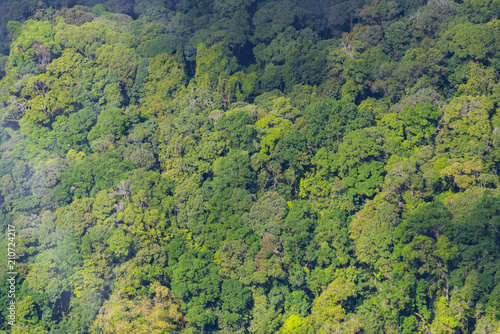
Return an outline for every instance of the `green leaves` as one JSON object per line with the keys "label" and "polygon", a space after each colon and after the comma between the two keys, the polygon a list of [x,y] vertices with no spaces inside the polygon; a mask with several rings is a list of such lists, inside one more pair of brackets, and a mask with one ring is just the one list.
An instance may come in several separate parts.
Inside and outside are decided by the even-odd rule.
{"label": "green leaves", "polygon": [[[201,333],[492,333],[498,329],[500,214],[498,183],[500,131],[498,69],[499,14],[497,1],[325,1],[321,2],[277,0],[137,1],[65,8],[53,1],[0,5],[0,48],[5,51],[6,40],[13,39],[9,56],[0,57],[0,182],[0,226],[16,225],[19,281],[18,318],[24,322],[13,332],[70,333],[102,332]],[[0,282],[0,305],[6,310],[8,285]],[[29,16],[40,21],[4,22]],[[0,235],[0,245],[8,246],[7,233]],[[0,321],[0,331],[8,329],[5,321]]]}
{"label": "green leaves", "polygon": [[272,115],[268,115],[255,123],[256,129],[262,133],[261,143],[261,154],[269,154],[274,148],[278,140],[284,138],[291,130],[292,123],[288,120],[283,118]]}
{"label": "green leaves", "polygon": [[129,124],[128,119],[121,109],[117,108],[110,108],[102,111],[97,118],[97,123],[88,134],[87,138],[90,141],[109,135],[113,135],[114,137],[118,139],[124,135],[125,131]]}
{"label": "green leaves", "polygon": [[54,40],[55,30],[49,22],[40,22],[29,20],[24,23],[21,29],[21,33],[13,43],[10,56],[10,68],[17,67],[21,73],[32,73],[37,74],[45,71],[46,67],[50,62],[53,56],[57,55],[61,50],[60,45]]}
{"label": "green leaves", "polygon": [[218,158],[213,164],[214,179],[214,183],[223,189],[224,188],[229,186],[234,187],[240,187],[244,189],[252,190],[255,183],[255,173],[251,170],[248,152],[237,150],[230,150],[227,155],[228,156]]}
{"label": "green leaves", "polygon": [[199,87],[204,87],[210,90],[214,90],[218,84],[220,75],[224,73],[227,75],[231,75],[235,70],[236,65],[235,60],[230,58],[225,45],[222,43],[218,43],[209,48],[204,44],[199,44],[197,48],[196,71],[195,79]]}
{"label": "green leaves", "polygon": [[101,190],[109,188],[127,171],[131,169],[131,162],[123,162],[121,158],[115,154],[109,153],[98,157],[94,155],[84,160],[77,162],[63,173],[61,179],[61,183],[54,188],[54,196],[56,200],[63,202],[69,202],[73,198],[79,198],[97,194]]}
{"label": "green leaves", "polygon": [[388,113],[382,116],[378,126],[381,128],[385,137],[386,149],[395,152],[406,155],[412,154],[419,147],[432,143],[437,133],[437,125],[441,115],[441,111],[429,102],[425,104],[418,104],[414,107],[405,107],[400,114],[394,113]]}
{"label": "green leaves", "polygon": [[162,53],[151,59],[148,66],[148,76],[144,86],[145,96],[141,101],[143,114],[148,117],[157,116],[162,116],[165,112],[167,103],[172,100],[185,85],[186,79],[184,72],[178,63],[170,56],[168,54]]}
{"label": "green leaves", "polygon": [[494,21],[484,24],[459,24],[448,31],[443,38],[443,47],[446,51],[454,53],[458,57],[464,59],[470,59],[480,61],[487,61],[493,56],[497,49],[500,38],[500,34],[495,26],[495,22]]}
{"label": "green leaves", "polygon": [[258,236],[263,237],[267,234],[271,234],[275,236],[280,236],[284,228],[283,223],[288,211],[288,207],[283,199],[275,192],[269,192],[264,195],[253,205],[248,214],[244,219],[248,222]]}

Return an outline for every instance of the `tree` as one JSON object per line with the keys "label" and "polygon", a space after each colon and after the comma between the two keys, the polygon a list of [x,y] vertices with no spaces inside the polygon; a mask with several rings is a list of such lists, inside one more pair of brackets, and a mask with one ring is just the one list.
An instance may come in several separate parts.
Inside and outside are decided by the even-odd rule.
{"label": "tree", "polygon": [[175,331],[180,328],[183,321],[183,316],[175,299],[169,289],[158,282],[154,282],[149,286],[150,296],[138,296],[132,300],[119,293],[114,294],[105,302],[98,315],[91,329],[105,333],[112,333],[117,330],[124,331],[148,331],[152,333],[163,333],[166,331]]}
{"label": "tree", "polygon": [[277,236],[281,235],[284,227],[283,224],[288,211],[288,207],[285,201],[275,192],[269,192],[264,195],[253,205],[248,214],[243,217],[248,222],[257,235],[264,237],[267,233]]}
{"label": "tree", "polygon": [[218,43],[208,48],[205,44],[202,43],[197,46],[196,67],[196,73],[195,77],[198,87],[203,87],[211,91],[215,91],[218,87],[221,75],[225,74],[230,75],[235,72],[236,66],[236,58],[230,58],[230,56],[226,49],[226,45],[223,43]]}
{"label": "tree", "polygon": [[89,131],[87,138],[90,141],[109,135],[113,135],[114,137],[118,139],[124,135],[129,123],[128,119],[121,109],[117,108],[110,108],[104,110],[98,115],[96,125]]}
{"label": "tree", "polygon": [[49,64],[53,56],[58,55],[61,50],[60,45],[54,39],[55,31],[52,25],[48,22],[40,22],[29,20],[24,23],[18,38],[13,42],[9,65],[11,68],[18,67],[22,73],[30,73],[37,74],[45,71],[47,64]]}
{"label": "tree", "polygon": [[172,56],[162,53],[151,59],[148,66],[148,76],[144,85],[145,97],[140,100],[142,112],[146,117],[150,117],[164,114],[166,110],[166,104],[177,96],[178,92],[181,91],[184,86],[186,81],[186,77],[182,69]]}

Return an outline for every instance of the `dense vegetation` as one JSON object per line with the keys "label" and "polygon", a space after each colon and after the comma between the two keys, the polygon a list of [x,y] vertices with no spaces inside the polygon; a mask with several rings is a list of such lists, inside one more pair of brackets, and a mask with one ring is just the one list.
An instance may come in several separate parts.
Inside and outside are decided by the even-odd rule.
{"label": "dense vegetation", "polygon": [[[375,0],[371,1],[315,0],[149,0],[93,2],[23,0],[0,2],[0,127],[0,249],[7,249],[7,225],[17,227],[17,327],[7,325],[8,281],[0,279],[0,333],[313,333],[500,333],[500,0]],[[8,272],[5,254],[0,257],[1,273]]]}

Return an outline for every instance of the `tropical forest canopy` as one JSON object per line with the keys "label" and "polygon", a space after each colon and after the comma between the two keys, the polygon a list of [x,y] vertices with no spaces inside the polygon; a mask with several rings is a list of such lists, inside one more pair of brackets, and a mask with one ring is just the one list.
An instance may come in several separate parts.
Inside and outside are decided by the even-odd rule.
{"label": "tropical forest canopy", "polygon": [[[7,226],[16,227],[16,327],[7,324],[9,281],[0,278],[0,333],[359,333],[370,334],[449,333],[500,334],[500,0],[320,0],[167,0],[105,1],[0,1],[0,249],[7,250]],[[8,272],[5,253],[0,260],[1,274]]]}

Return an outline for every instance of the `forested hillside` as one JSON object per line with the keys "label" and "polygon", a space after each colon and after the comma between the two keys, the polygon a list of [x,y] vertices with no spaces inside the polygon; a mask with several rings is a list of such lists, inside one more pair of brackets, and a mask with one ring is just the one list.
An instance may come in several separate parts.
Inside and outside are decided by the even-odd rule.
{"label": "forested hillside", "polygon": [[[500,0],[275,0],[168,0],[104,1],[0,1],[0,250],[0,333],[331,333],[396,334],[425,333],[500,334]],[[15,241],[16,267],[9,267],[7,251]],[[7,279],[12,269],[16,271],[15,297],[8,297],[14,286]],[[15,301],[15,327],[9,325],[11,301]]]}

